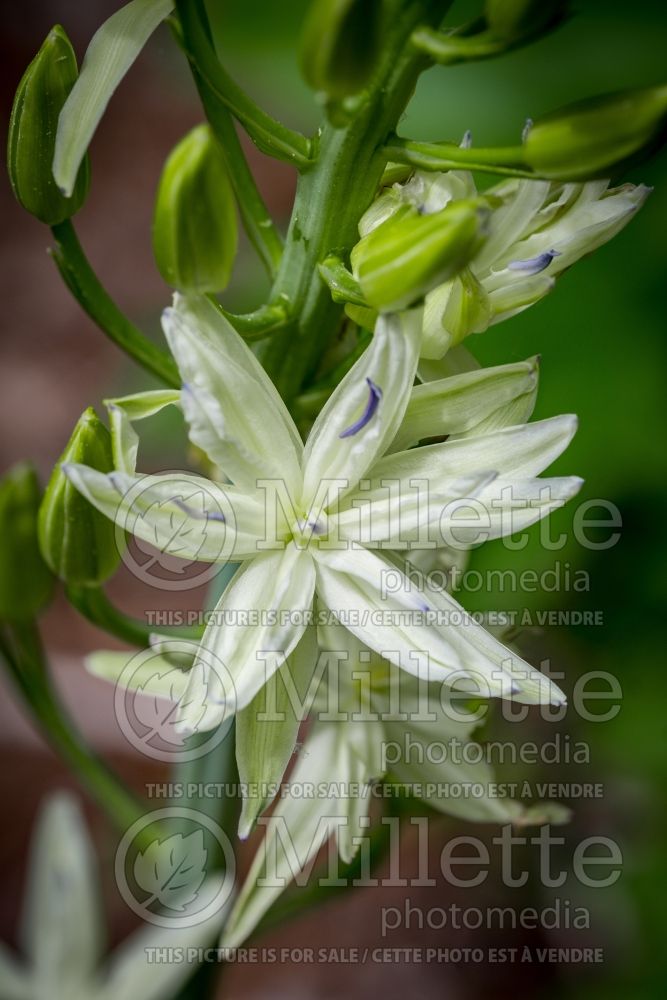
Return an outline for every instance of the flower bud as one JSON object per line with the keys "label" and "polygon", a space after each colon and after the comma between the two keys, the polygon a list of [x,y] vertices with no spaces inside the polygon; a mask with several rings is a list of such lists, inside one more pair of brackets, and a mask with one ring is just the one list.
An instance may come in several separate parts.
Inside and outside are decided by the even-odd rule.
{"label": "flower bud", "polygon": [[482,242],[488,213],[484,199],[466,199],[449,204],[444,210],[425,215],[405,206],[365,236],[354,248],[351,255],[353,272],[369,304],[382,311],[392,311],[408,307],[435,286],[452,277],[468,263]]}
{"label": "flower bud", "polygon": [[2,534],[2,544],[0,548],[0,620],[12,622],[30,620],[48,603],[53,587],[53,578],[40,553],[37,536],[37,518],[41,492],[35,471],[28,463],[22,463],[11,468],[0,481],[0,530]]}
{"label": "flower bud", "polygon": [[379,48],[379,32],[383,0],[314,0],[306,18],[301,43],[301,67],[304,78],[312,88],[336,99],[357,93],[367,84],[374,70]]}
{"label": "flower bud", "polygon": [[119,563],[120,555],[116,541],[114,524],[91,505],[69,481],[62,470],[64,463],[82,463],[104,473],[113,470],[113,464],[110,434],[91,407],[80,418],[67,445],[52,474],[39,511],[39,543],[43,557],[54,572],[68,584],[87,586],[99,585],[113,573]]}
{"label": "flower bud", "polygon": [[158,269],[168,284],[183,291],[205,293],[221,291],[228,284],[236,252],[238,234],[234,197],[224,158],[208,125],[200,125],[192,130],[179,142],[166,161],[159,183],[153,225],[153,250]]}
{"label": "flower bud", "polygon": [[65,197],[57,186],[52,173],[52,166],[58,120],[62,108],[78,76],[76,57],[66,34],[60,26],[55,26],[50,32],[38,53],[26,70],[19,84],[14,101],[9,128],[8,145],[8,171],[12,188],[17,199],[26,210],[48,225],[55,225],[71,217],[82,207],[87,194],[90,176],[88,157],[82,162],[71,197]]}
{"label": "flower bud", "polygon": [[645,148],[649,149],[664,139],[665,123],[667,119],[667,84],[659,87],[625,91],[584,100],[557,111],[535,122],[527,132],[523,149],[525,164],[543,176],[571,180],[605,176]]}
{"label": "flower bud", "polygon": [[485,9],[485,18],[489,28],[494,36],[503,41],[512,42],[538,34],[557,23],[563,15],[568,5],[566,0],[486,0]]}

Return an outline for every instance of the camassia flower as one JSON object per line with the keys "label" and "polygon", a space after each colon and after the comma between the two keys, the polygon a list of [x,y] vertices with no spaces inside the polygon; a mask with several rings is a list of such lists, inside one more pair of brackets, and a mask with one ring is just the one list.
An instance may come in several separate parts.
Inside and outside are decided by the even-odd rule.
{"label": "camassia flower", "polygon": [[[553,289],[556,278],[577,261],[607,242],[629,223],[650,193],[648,186],[627,184],[611,189],[607,180],[578,183],[564,183],[509,178],[484,191],[491,210],[487,217],[486,237],[466,267],[448,281],[433,283],[425,298],[422,357],[439,358],[471,333],[479,333],[535,304]],[[408,208],[420,215],[432,215],[460,202],[464,204],[478,195],[473,177],[467,170],[432,173],[417,171],[403,184],[393,184],[372,204],[360,221],[359,230],[362,239],[391,217],[403,217]]]}
{"label": "camassia flower", "polygon": [[[83,465],[69,464],[63,470],[92,505],[143,541],[166,547],[178,525],[179,555],[189,560],[241,562],[207,624],[189,679],[192,698],[186,698],[179,723],[184,729],[197,723],[188,717],[187,704],[198,705],[205,690],[208,729],[249,704],[277,667],[277,658],[291,657],[313,617],[314,597],[361,641],[407,672],[431,680],[468,679],[471,691],[481,696],[510,696],[530,703],[563,699],[556,686],[472,622],[452,597],[442,609],[429,593],[410,581],[381,550],[407,550],[454,541],[465,546],[519,531],[561,505],[580,489],[578,477],[536,478],[567,446],[576,428],[575,417],[563,416],[403,450],[393,448],[447,433],[442,411],[450,380],[430,384],[425,395],[413,387],[418,358],[422,316],[419,310],[379,317],[371,344],[334,391],[317,418],[304,446],[284,402],[252,352],[211,301],[203,296],[178,296],[164,315],[164,329],[184,382],[182,392],[146,393],[110,403],[116,471],[105,474]],[[228,484],[186,474],[136,475],[137,437],[130,423],[172,403],[182,406],[191,439],[232,483]],[[493,379],[471,399],[470,413],[482,420],[502,403]],[[387,572],[393,573],[390,594],[384,586]]]}

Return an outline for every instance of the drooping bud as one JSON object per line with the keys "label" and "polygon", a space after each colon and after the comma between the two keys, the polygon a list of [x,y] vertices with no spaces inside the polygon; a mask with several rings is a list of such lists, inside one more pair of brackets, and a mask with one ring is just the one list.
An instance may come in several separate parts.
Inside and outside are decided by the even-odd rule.
{"label": "drooping bud", "polygon": [[183,291],[205,293],[221,291],[228,284],[236,252],[238,235],[234,195],[222,153],[209,127],[202,124],[193,129],[179,142],[166,161],[159,183],[153,225],[153,247],[155,259],[161,275],[168,284]]}
{"label": "drooping bud", "polygon": [[88,157],[82,162],[71,197],[65,197],[56,185],[52,171],[56,132],[60,112],[78,76],[76,57],[66,34],[60,26],[54,26],[36,56],[26,70],[19,84],[14,101],[9,128],[8,145],[8,171],[13,191],[17,199],[26,210],[48,225],[55,225],[71,217],[82,207],[87,194],[90,176]]}
{"label": "drooping bud", "polygon": [[115,536],[114,524],[90,505],[67,478],[62,469],[64,463],[82,463],[104,473],[113,470],[113,464],[110,434],[91,407],[80,418],[66,447],[52,474],[39,511],[39,543],[43,557],[54,572],[68,584],[84,586],[100,585],[113,573],[119,563],[120,555]]}
{"label": "drooping bud", "polygon": [[664,139],[667,116],[667,84],[657,87],[626,91],[599,96],[574,103],[535,122],[526,134],[523,148],[524,162],[542,176],[571,180],[608,176],[610,172],[643,151],[648,151]]}
{"label": "drooping bud", "polygon": [[40,553],[37,536],[37,520],[41,492],[35,471],[28,463],[22,463],[9,470],[0,482],[0,530],[2,534],[2,544],[0,548],[0,621],[15,622],[31,620],[48,603],[53,587],[53,578]]}
{"label": "drooping bud", "polygon": [[314,0],[307,16],[302,34],[300,59],[303,76],[312,88],[336,99],[357,93],[364,88],[373,73],[379,49],[379,37],[382,7],[382,0]]}
{"label": "drooping bud", "polygon": [[567,0],[486,0],[485,9],[485,18],[489,28],[495,37],[504,41],[511,42],[539,34],[557,23],[563,16],[568,5]]}
{"label": "drooping bud", "polygon": [[382,311],[391,311],[406,308],[437,285],[452,277],[467,264],[483,241],[488,212],[484,199],[466,199],[449,204],[444,210],[425,215],[406,206],[369,233],[356,245],[351,254],[353,272],[369,304]]}

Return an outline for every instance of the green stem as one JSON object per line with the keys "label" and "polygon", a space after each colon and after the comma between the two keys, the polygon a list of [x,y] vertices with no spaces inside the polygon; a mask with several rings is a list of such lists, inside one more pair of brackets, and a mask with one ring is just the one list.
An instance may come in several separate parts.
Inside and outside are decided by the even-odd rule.
{"label": "green stem", "polygon": [[439,24],[451,3],[442,0],[396,0],[386,5],[386,45],[371,87],[358,101],[354,118],[342,128],[330,122],[322,127],[316,163],[299,177],[294,207],[283,257],[273,291],[274,298],[283,297],[290,303],[291,318],[286,327],[260,346],[258,354],[284,398],[290,403],[313,376],[322,353],[339,326],[342,307],[333,300],[317,266],[333,253],[345,261],[358,237],[357,225],[360,216],[374,198],[386,161],[383,149],[389,135],[393,132],[413,92],[420,73],[428,66],[428,58],[409,45],[410,34],[424,21]]}
{"label": "green stem", "polygon": [[450,142],[421,142],[401,138],[395,135],[389,139],[383,150],[386,160],[395,163],[407,164],[417,169],[439,171],[454,169],[466,169],[506,176],[536,179],[538,175],[525,168],[522,146],[508,147],[480,148],[475,147],[465,148]]}
{"label": "green stem", "polygon": [[369,308],[358,283],[339,257],[332,255],[324,260],[319,266],[319,273],[329,288],[333,301],[341,303],[350,303]]}
{"label": "green stem", "polygon": [[84,310],[108,337],[140,365],[170,387],[180,388],[180,380],[175,363],[169,354],[154,344],[121,312],[98,280],[86,257],[70,219],[51,227],[56,244],[51,253],[65,283]]}
{"label": "green stem", "polygon": [[193,74],[207,118],[220,144],[237,201],[243,225],[250,241],[259,255],[270,277],[275,279],[283,254],[283,240],[270,215],[250,170],[231,116],[225,107],[220,104],[214,94],[199,75],[193,65]]}
{"label": "green stem", "polygon": [[216,299],[216,303],[225,317],[242,337],[248,341],[258,340],[270,335],[285,325],[287,318],[287,311],[284,305],[276,304],[266,304],[251,313],[243,314],[235,314],[227,311],[218,304]]}
{"label": "green stem", "polygon": [[[123,833],[133,824],[145,816],[145,806],[127,790],[121,781],[87,745],[57,698],[48,676],[39,634],[35,625],[31,624],[13,624],[0,639],[0,650],[15,681],[42,732],[55,750],[77,776],[81,783],[107,814],[117,829]],[[160,835],[157,827],[153,824],[138,832],[136,842],[145,849]]]}
{"label": "green stem", "polygon": [[262,152],[291,164],[302,170],[310,165],[312,154],[312,143],[304,135],[283,125],[261,109],[229,76],[219,61],[201,19],[197,4],[193,4],[191,0],[178,0],[176,5],[182,30],[184,47],[190,61],[197,66],[197,72],[220,103],[230,111]]}
{"label": "green stem", "polygon": [[150,625],[126,614],[114,606],[101,588],[76,586],[69,585],[66,589],[66,595],[71,604],[90,622],[110,634],[129,644],[143,648],[149,646],[151,634],[157,633],[171,635],[175,638],[190,640],[199,640],[203,633],[203,626],[163,626]]}

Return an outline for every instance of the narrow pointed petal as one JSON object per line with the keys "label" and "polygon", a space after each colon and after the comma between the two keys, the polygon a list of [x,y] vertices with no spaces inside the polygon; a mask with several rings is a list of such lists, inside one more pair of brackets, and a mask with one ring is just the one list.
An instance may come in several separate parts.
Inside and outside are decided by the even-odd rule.
{"label": "narrow pointed petal", "polygon": [[53,168],[56,183],[68,197],[72,192],[79,166],[108,103],[115,90],[157,26],[168,16],[174,5],[173,0],[132,0],[113,14],[95,33],[85,55],[80,75],[67,100],[60,115],[57,132]]}
{"label": "narrow pointed petal", "polygon": [[121,529],[156,548],[160,553],[190,561],[221,562],[250,558],[256,554],[258,542],[265,537],[265,511],[261,499],[250,497],[231,486],[222,486],[202,477],[174,473],[152,476],[131,476],[118,472],[105,475],[83,465],[67,464],[62,469],[75,487],[89,502]]}
{"label": "narrow pointed petal", "polygon": [[[241,817],[239,823],[239,835],[243,840],[249,835],[257,818],[271,802],[294,752],[300,724],[307,713],[306,693],[316,665],[318,653],[315,629],[309,627],[292,653],[247,706],[236,714],[236,752],[240,783],[244,791]],[[291,696],[293,688],[299,696],[296,704]]]}
{"label": "narrow pointed petal", "polygon": [[[510,693],[511,681],[485,658],[461,645],[455,628],[443,627],[432,620],[434,608],[420,584],[408,579],[398,566],[365,549],[352,545],[347,552],[326,552],[320,548],[316,560],[318,593],[326,606],[343,625],[364,644],[410,674],[426,679],[447,682],[454,678],[459,685],[466,686],[468,677],[472,678],[471,686],[477,693],[484,692],[484,696],[495,696]],[[461,659],[462,650],[467,654],[467,662]]]}
{"label": "narrow pointed petal", "polygon": [[190,437],[237,486],[257,490],[257,479],[275,478],[286,483],[288,491],[295,497],[301,486],[300,460],[303,446],[294,422],[273,384],[255,356],[213,303],[204,296],[176,294],[173,308],[164,311],[163,328],[183,380],[182,406],[190,427]]}
{"label": "narrow pointed petal", "polygon": [[[195,705],[202,699],[217,707],[217,721],[221,722],[248,705],[278,667],[278,658],[289,658],[305,631],[312,608],[315,580],[313,560],[307,551],[300,551],[291,542],[284,550],[262,553],[250,561],[235,574],[212,614],[201,642],[190,676],[189,692]],[[179,727],[185,732],[191,721],[187,711],[179,716]]]}
{"label": "narrow pointed petal", "polygon": [[564,415],[519,426],[500,429],[492,433],[396,453],[381,459],[369,471],[369,485],[365,495],[372,498],[375,491],[386,491],[381,480],[409,483],[410,479],[428,480],[435,489],[443,478],[457,478],[483,469],[496,471],[500,478],[529,478],[540,474],[563,452],[576,432],[577,422],[575,415]]}
{"label": "narrow pointed petal", "polygon": [[58,793],[50,798],[41,813],[32,847],[29,882],[23,918],[23,947],[32,963],[36,994],[42,996],[52,996],[50,987],[57,987],[62,997],[85,995],[103,948],[102,912],[94,854],[81,812],[75,799],[67,793]]}
{"label": "narrow pointed petal", "polygon": [[[344,480],[347,489],[354,487],[359,480],[396,434],[406,408],[416,369],[421,324],[419,311],[399,315],[381,316],[378,320],[371,344],[337,387],[319,415],[309,435],[304,452],[304,504],[308,506],[321,495],[321,484],[329,480]],[[373,385],[372,397],[374,405],[369,413],[369,384]]]}
{"label": "narrow pointed petal", "polygon": [[139,438],[132,425],[135,421],[142,420],[157,414],[168,405],[180,406],[180,392],[173,390],[155,390],[112,399],[104,400],[109,413],[112,450],[115,468],[122,472],[134,474],[136,469]]}
{"label": "narrow pointed petal", "polygon": [[[280,800],[273,814],[267,821],[267,832],[259,848],[224,929],[220,943],[221,948],[234,948],[243,943],[272,904],[295,878],[302,884],[299,871],[308,868],[324,843],[335,833],[347,857],[357,848],[349,841],[362,830],[361,820],[370,807],[370,794],[360,802],[351,794],[305,797],[287,796]],[[351,787],[362,785],[376,776],[366,760],[355,752],[345,738],[345,727],[331,723],[316,725],[303,748],[290,779],[296,788],[321,787],[323,762],[326,762],[327,783]],[[374,743],[381,739],[381,731]]]}
{"label": "narrow pointed petal", "polygon": [[[335,518],[339,538],[371,547],[379,546],[386,549],[401,549],[436,544],[441,546],[443,542],[440,526],[446,511],[452,506],[465,506],[465,501],[478,496],[497,476],[494,472],[481,471],[459,479],[449,481],[433,489],[428,482],[414,481],[407,491],[403,488],[386,490],[384,497],[368,501],[362,493],[349,495],[349,506]],[[445,516],[446,524],[450,520]]]}
{"label": "narrow pointed petal", "polygon": [[524,362],[482,369],[418,385],[413,388],[403,421],[390,447],[391,452],[402,451],[428,437],[445,436],[469,431],[502,406],[526,394],[533,393],[537,385],[538,377],[537,359],[533,358]]}

